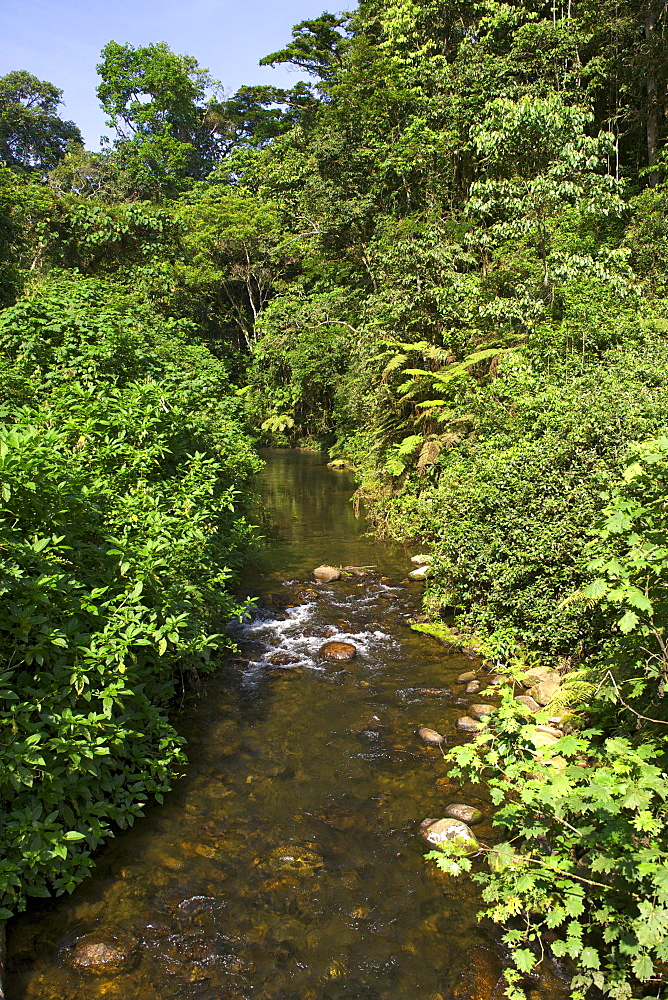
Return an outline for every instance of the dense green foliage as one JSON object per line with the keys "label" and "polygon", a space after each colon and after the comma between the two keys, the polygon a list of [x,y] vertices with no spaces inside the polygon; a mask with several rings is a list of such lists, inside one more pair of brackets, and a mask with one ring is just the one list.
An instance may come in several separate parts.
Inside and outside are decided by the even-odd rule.
{"label": "dense green foliage", "polygon": [[258,463],[241,426],[227,368],[204,347],[192,343],[192,327],[185,321],[166,319],[110,281],[75,277],[54,278],[0,314],[0,548],[2,677],[0,695],[0,793],[4,818],[0,850],[0,914],[6,916],[31,897],[71,890],[91,867],[91,853],[114,830],[132,823],[151,795],[159,800],[183,765],[182,742],[167,715],[177,685],[194,680],[226,642],[225,624],[242,610],[228,588],[253,536],[240,511],[239,495]]}
{"label": "dense green foliage", "polygon": [[[130,819],[147,793],[165,788],[180,751],[163,713],[175,673],[194,666],[216,646],[218,624],[236,610],[221,586],[247,537],[233,495],[254,465],[230,399],[230,378],[245,382],[236,404],[264,443],[320,445],[355,462],[367,511],[380,533],[430,545],[434,561],[424,606],[437,625],[475,636],[497,669],[515,675],[530,663],[552,666],[568,677],[559,698],[537,721],[565,712],[572,733],[557,745],[558,767],[531,744],[532,722],[508,695],[487,740],[458,751],[457,766],[489,779],[509,841],[483,878],[489,915],[505,925],[520,977],[550,948],[576,961],[575,991],[594,985],[613,996],[655,994],[668,939],[665,890],[666,472],[666,404],[668,397],[668,183],[665,178],[668,100],[666,10],[653,0],[571,4],[452,4],[446,0],[362,0],[354,13],[308,18],[263,63],[288,63],[311,76],[290,90],[250,86],[225,99],[206,70],[160,43],[138,48],[110,41],[101,55],[99,96],[118,137],[103,154],[63,145],[55,122],[48,162],[37,157],[44,121],[23,116],[25,164],[5,154],[0,180],[0,293],[3,352],[8,578],[17,610],[8,615],[7,715],[21,728],[27,772],[6,793],[18,816],[35,807],[45,825],[30,876],[15,845],[6,877],[34,889],[44,873],[69,885],[97,834]],[[82,744],[102,746],[104,761],[70,768],[62,734],[76,717]],[[48,734],[52,765],[34,763],[35,744]],[[66,704],[71,715],[37,710],[36,685],[50,704]],[[130,734],[141,717],[143,737],[113,745],[115,729]],[[470,867],[441,854],[440,864],[452,872]],[[50,805],[60,795],[73,816]]]}

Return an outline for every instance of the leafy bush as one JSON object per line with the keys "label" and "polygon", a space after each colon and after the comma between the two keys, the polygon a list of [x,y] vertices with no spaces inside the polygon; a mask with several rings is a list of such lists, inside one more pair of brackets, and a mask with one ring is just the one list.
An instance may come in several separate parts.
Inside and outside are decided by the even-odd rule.
{"label": "leafy bush", "polygon": [[3,601],[0,636],[3,664],[0,699],[0,793],[5,821],[0,839],[0,882],[4,915],[24,905],[26,896],[71,890],[89,869],[91,851],[117,827],[131,824],[151,794],[160,799],[183,762],[181,743],[166,713],[180,675],[207,667],[213,653],[226,643],[223,624],[242,610],[227,589],[252,535],[239,506],[239,490],[258,465],[238,423],[226,370],[202,348],[188,346],[178,326],[151,316],[98,282],[64,282],[3,312],[0,318],[4,370],[0,435],[0,589]]}

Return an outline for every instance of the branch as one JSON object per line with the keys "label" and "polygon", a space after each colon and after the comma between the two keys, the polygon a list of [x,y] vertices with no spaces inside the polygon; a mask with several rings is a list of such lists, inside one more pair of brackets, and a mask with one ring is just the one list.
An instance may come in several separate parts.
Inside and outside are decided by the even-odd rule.
{"label": "branch", "polygon": [[668,725],[668,721],[655,719],[644,715],[640,713],[625,702],[621,695],[620,690],[612,673],[609,669],[602,679],[594,693],[596,695],[607,678],[609,678],[616,692],[620,703],[629,711],[639,719],[657,724]]}

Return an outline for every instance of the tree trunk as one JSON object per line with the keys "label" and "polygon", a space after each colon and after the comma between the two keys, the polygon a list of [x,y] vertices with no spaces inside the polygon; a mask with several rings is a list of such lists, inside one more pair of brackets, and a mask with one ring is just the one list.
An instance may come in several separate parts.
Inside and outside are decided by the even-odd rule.
{"label": "tree trunk", "polygon": [[[658,6],[656,0],[647,0],[644,30],[648,59],[646,82],[646,97],[647,101],[646,122],[646,134],[648,165],[653,168],[657,162],[659,134],[659,86],[655,53]],[[658,171],[652,170],[649,177],[649,186],[654,187],[658,180]]]}
{"label": "tree trunk", "polygon": [[0,923],[0,1000],[5,1000],[5,974],[6,952],[6,921],[2,920]]}

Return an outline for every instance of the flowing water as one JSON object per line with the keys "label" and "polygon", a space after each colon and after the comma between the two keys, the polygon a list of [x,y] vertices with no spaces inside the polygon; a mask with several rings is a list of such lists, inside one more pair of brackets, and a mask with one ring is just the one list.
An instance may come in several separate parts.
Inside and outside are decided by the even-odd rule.
{"label": "flowing water", "polygon": [[[499,996],[500,950],[491,928],[475,922],[478,901],[471,881],[450,879],[425,862],[416,826],[427,816],[439,817],[448,801],[480,805],[487,817],[475,830],[481,840],[493,840],[488,807],[478,788],[452,789],[441,749],[425,746],[414,733],[423,724],[456,738],[455,721],[468,701],[455,677],[476,665],[409,629],[408,619],[418,612],[422,584],[408,582],[409,551],[368,540],[348,501],[354,488],[350,475],[328,469],[322,456],[295,451],[267,454],[258,513],[266,511],[273,525],[266,554],[244,583],[259,599],[251,617],[230,630],[240,650],[182,708],[175,723],[188,740],[189,767],[170,797],[103,850],[94,875],[70,897],[40,906],[15,921],[9,941],[8,1000],[89,1000],[92,996],[141,1000],[410,1000]],[[324,585],[310,582],[310,571],[322,562],[370,567],[368,574]],[[122,956],[104,971],[76,968],[82,940]],[[357,657],[346,663],[327,664],[317,652],[329,638],[355,644]]]}

